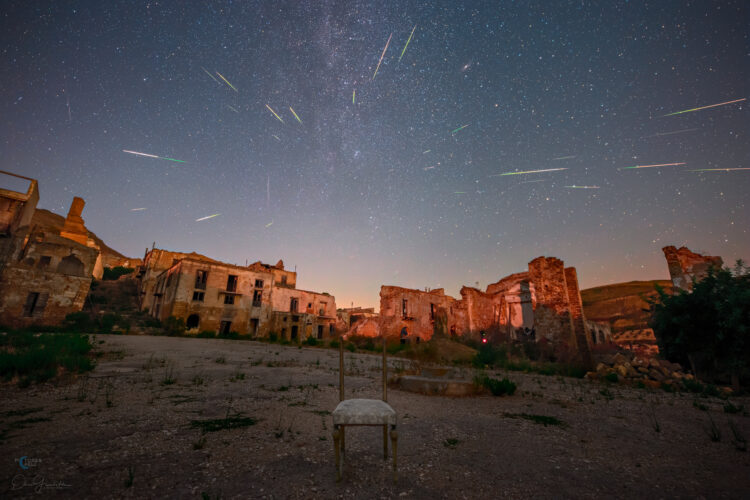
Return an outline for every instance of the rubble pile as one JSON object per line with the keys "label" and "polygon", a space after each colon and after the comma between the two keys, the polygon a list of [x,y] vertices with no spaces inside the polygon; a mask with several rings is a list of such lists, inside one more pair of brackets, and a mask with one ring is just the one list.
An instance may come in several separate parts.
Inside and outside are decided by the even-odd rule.
{"label": "rubble pile", "polygon": [[641,382],[648,387],[660,387],[664,385],[675,386],[684,386],[684,380],[695,380],[692,374],[684,372],[680,364],[652,357],[646,358],[627,352],[602,357],[595,370],[587,373],[585,377],[589,379],[613,379],[612,374],[616,374],[618,381],[634,383]]}

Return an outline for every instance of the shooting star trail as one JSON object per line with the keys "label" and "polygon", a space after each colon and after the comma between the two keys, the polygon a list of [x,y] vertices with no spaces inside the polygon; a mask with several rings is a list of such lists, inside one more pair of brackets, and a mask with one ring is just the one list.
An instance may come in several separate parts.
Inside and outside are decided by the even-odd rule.
{"label": "shooting star trail", "polygon": [[227,105],[228,108],[236,113],[239,113],[239,111],[230,105]]}
{"label": "shooting star trail", "polygon": [[217,75],[228,85],[236,92],[238,92],[238,90],[222,75],[217,71]]}
{"label": "shooting star trail", "polygon": [[509,172],[497,174],[491,174],[490,177],[501,176],[520,175],[549,172],[566,170],[569,168],[554,168],[552,169],[546,169],[526,171],[513,172]]}
{"label": "shooting star trail", "polygon": [[384,56],[386,52],[392,37],[392,32],[389,37],[381,55],[375,71],[371,80],[374,80],[375,76],[376,76],[383,59]]}
{"label": "shooting star trail", "polygon": [[457,191],[455,192],[453,193],[455,194],[467,194],[467,192]]}
{"label": "shooting star trail", "polygon": [[290,105],[289,108],[292,113],[299,123],[302,124],[302,122],[298,115],[296,113]]}
{"label": "shooting star trail", "polygon": [[134,212],[137,211],[141,211],[146,210],[146,207],[141,207],[143,208],[134,208],[129,210],[132,211]]}
{"label": "shooting star trail", "polygon": [[196,219],[196,223],[197,222],[213,218],[222,215],[218,213],[212,215]]}
{"label": "shooting star trail", "polygon": [[266,106],[271,113],[282,123],[284,123],[283,119],[267,104],[266,105]]}
{"label": "shooting star trail", "polygon": [[399,58],[399,62],[400,62],[411,40],[417,25],[415,25],[405,45]]}
{"label": "shooting star trail", "polygon": [[553,161],[571,159],[576,158],[576,155],[573,155],[569,156],[565,156],[554,158],[553,157]]}
{"label": "shooting star trail", "polygon": [[277,141],[281,142],[280,138],[276,135],[272,135],[272,137],[274,137]]}
{"label": "shooting star trail", "polygon": [[451,135],[452,134],[458,133],[457,132],[462,130],[469,126],[469,124],[465,124],[467,125],[464,125],[451,131]]}
{"label": "shooting star trail", "polygon": [[683,162],[680,162],[676,163],[659,164],[645,165],[640,165],[621,168],[617,169],[620,170],[631,169],[654,168],[668,166],[677,166],[684,165],[687,163]]}
{"label": "shooting star trail", "polygon": [[653,135],[646,137],[658,137],[672,135],[688,132],[693,131],[699,130],[699,128],[691,128],[689,129],[685,129],[674,131],[662,133],[657,133]]}
{"label": "shooting star trail", "polygon": [[583,186],[571,185],[567,185],[569,186],[564,186],[565,188],[574,189],[600,189],[600,187],[598,186]]}
{"label": "shooting star trail", "polygon": [[221,84],[214,76],[203,67],[200,68],[213,80],[218,84]]}
{"label": "shooting star trail", "polygon": [[671,113],[661,116],[664,117],[687,113],[707,109],[726,105],[744,101],[748,99],[743,98],[721,103],[689,109]]}
{"label": "shooting star trail", "polygon": [[423,151],[423,153],[421,154],[425,154],[431,152],[431,150],[427,149],[429,150]]}
{"label": "shooting star trail", "polygon": [[138,152],[134,151],[126,150],[121,150],[124,152],[135,155],[157,159],[167,160],[170,161],[182,163],[186,163],[185,161],[172,158],[168,157],[162,157],[155,155]]}
{"label": "shooting star trail", "polygon": [[427,171],[428,170],[436,168],[435,166],[427,166],[429,167],[425,167],[423,170]]}
{"label": "shooting star trail", "polygon": [[69,96],[66,96],[66,102],[69,118],[69,122],[72,121],[71,109],[69,100]]}
{"label": "shooting star trail", "polygon": [[265,229],[266,228],[270,227],[273,223],[273,221],[265,225]]}
{"label": "shooting star trail", "polygon": [[356,90],[353,90],[352,97],[352,104],[355,104]]}
{"label": "shooting star trail", "polygon": [[737,167],[735,168],[722,168],[700,169],[695,169],[689,170],[687,171],[694,172],[718,171],[724,172],[735,171],[747,170],[750,170],[750,167]]}
{"label": "shooting star trail", "polygon": [[549,179],[540,179],[536,180],[532,180],[519,182],[519,184],[531,183],[544,182],[548,180]]}

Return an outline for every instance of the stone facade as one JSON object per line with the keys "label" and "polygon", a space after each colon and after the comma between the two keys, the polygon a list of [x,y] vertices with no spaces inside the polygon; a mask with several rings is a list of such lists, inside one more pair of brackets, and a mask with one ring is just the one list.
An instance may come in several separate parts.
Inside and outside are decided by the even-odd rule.
{"label": "stone facade", "polygon": [[285,270],[281,260],[275,266],[258,262],[243,267],[225,263],[194,253],[173,252],[155,248],[147,252],[138,273],[141,303],[141,308],[162,321],[171,316],[184,320],[189,332],[196,333],[205,330],[223,333],[236,332],[242,335],[266,337],[274,333],[288,340],[303,340],[308,337],[328,338],[332,335],[336,319],[335,298],[328,294],[296,289],[296,272]]}
{"label": "stone facade", "polygon": [[29,181],[29,188],[26,194],[7,190],[0,190],[0,206],[5,208],[0,219],[0,308],[0,324],[16,327],[24,327],[34,325],[53,325],[61,323],[66,315],[82,309],[90,287],[92,274],[99,259],[99,251],[50,231],[36,229],[30,225],[39,197],[37,184],[35,180],[4,172],[0,173]]}
{"label": "stone facade", "polygon": [[478,338],[483,334],[490,339],[529,340],[545,339],[554,345],[569,349],[585,363],[591,363],[590,351],[593,339],[584,315],[575,267],[566,268],[560,259],[540,257],[530,262],[527,272],[513,274],[489,285],[485,291],[467,287],[461,288],[461,300],[447,296],[442,289],[424,291],[390,286],[382,286],[379,331],[388,336],[405,336],[427,341],[434,335],[459,336]]}
{"label": "stone facade", "polygon": [[684,290],[692,290],[693,279],[698,281],[704,278],[711,267],[721,268],[723,264],[722,258],[717,256],[705,256],[691,251],[686,247],[677,248],[673,246],[667,246],[662,249],[667,261],[671,281],[676,288]]}

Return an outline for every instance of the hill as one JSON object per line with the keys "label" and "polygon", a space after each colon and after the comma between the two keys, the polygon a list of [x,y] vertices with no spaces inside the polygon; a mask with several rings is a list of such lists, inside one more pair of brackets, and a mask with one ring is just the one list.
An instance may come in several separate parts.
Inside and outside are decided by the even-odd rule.
{"label": "hill", "polygon": [[585,317],[590,320],[609,322],[613,332],[619,332],[627,330],[648,328],[648,322],[650,317],[649,306],[646,299],[656,296],[655,285],[659,285],[667,291],[672,290],[672,283],[668,280],[654,280],[650,281],[634,281],[623,283],[619,283],[581,290],[581,294]]}

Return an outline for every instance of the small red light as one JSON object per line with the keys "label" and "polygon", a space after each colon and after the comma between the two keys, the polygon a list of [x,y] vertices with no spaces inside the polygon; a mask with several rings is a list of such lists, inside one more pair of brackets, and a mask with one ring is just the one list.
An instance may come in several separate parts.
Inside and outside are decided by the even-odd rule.
{"label": "small red light", "polygon": [[482,343],[487,343],[487,339],[485,337],[483,340],[482,338]]}

